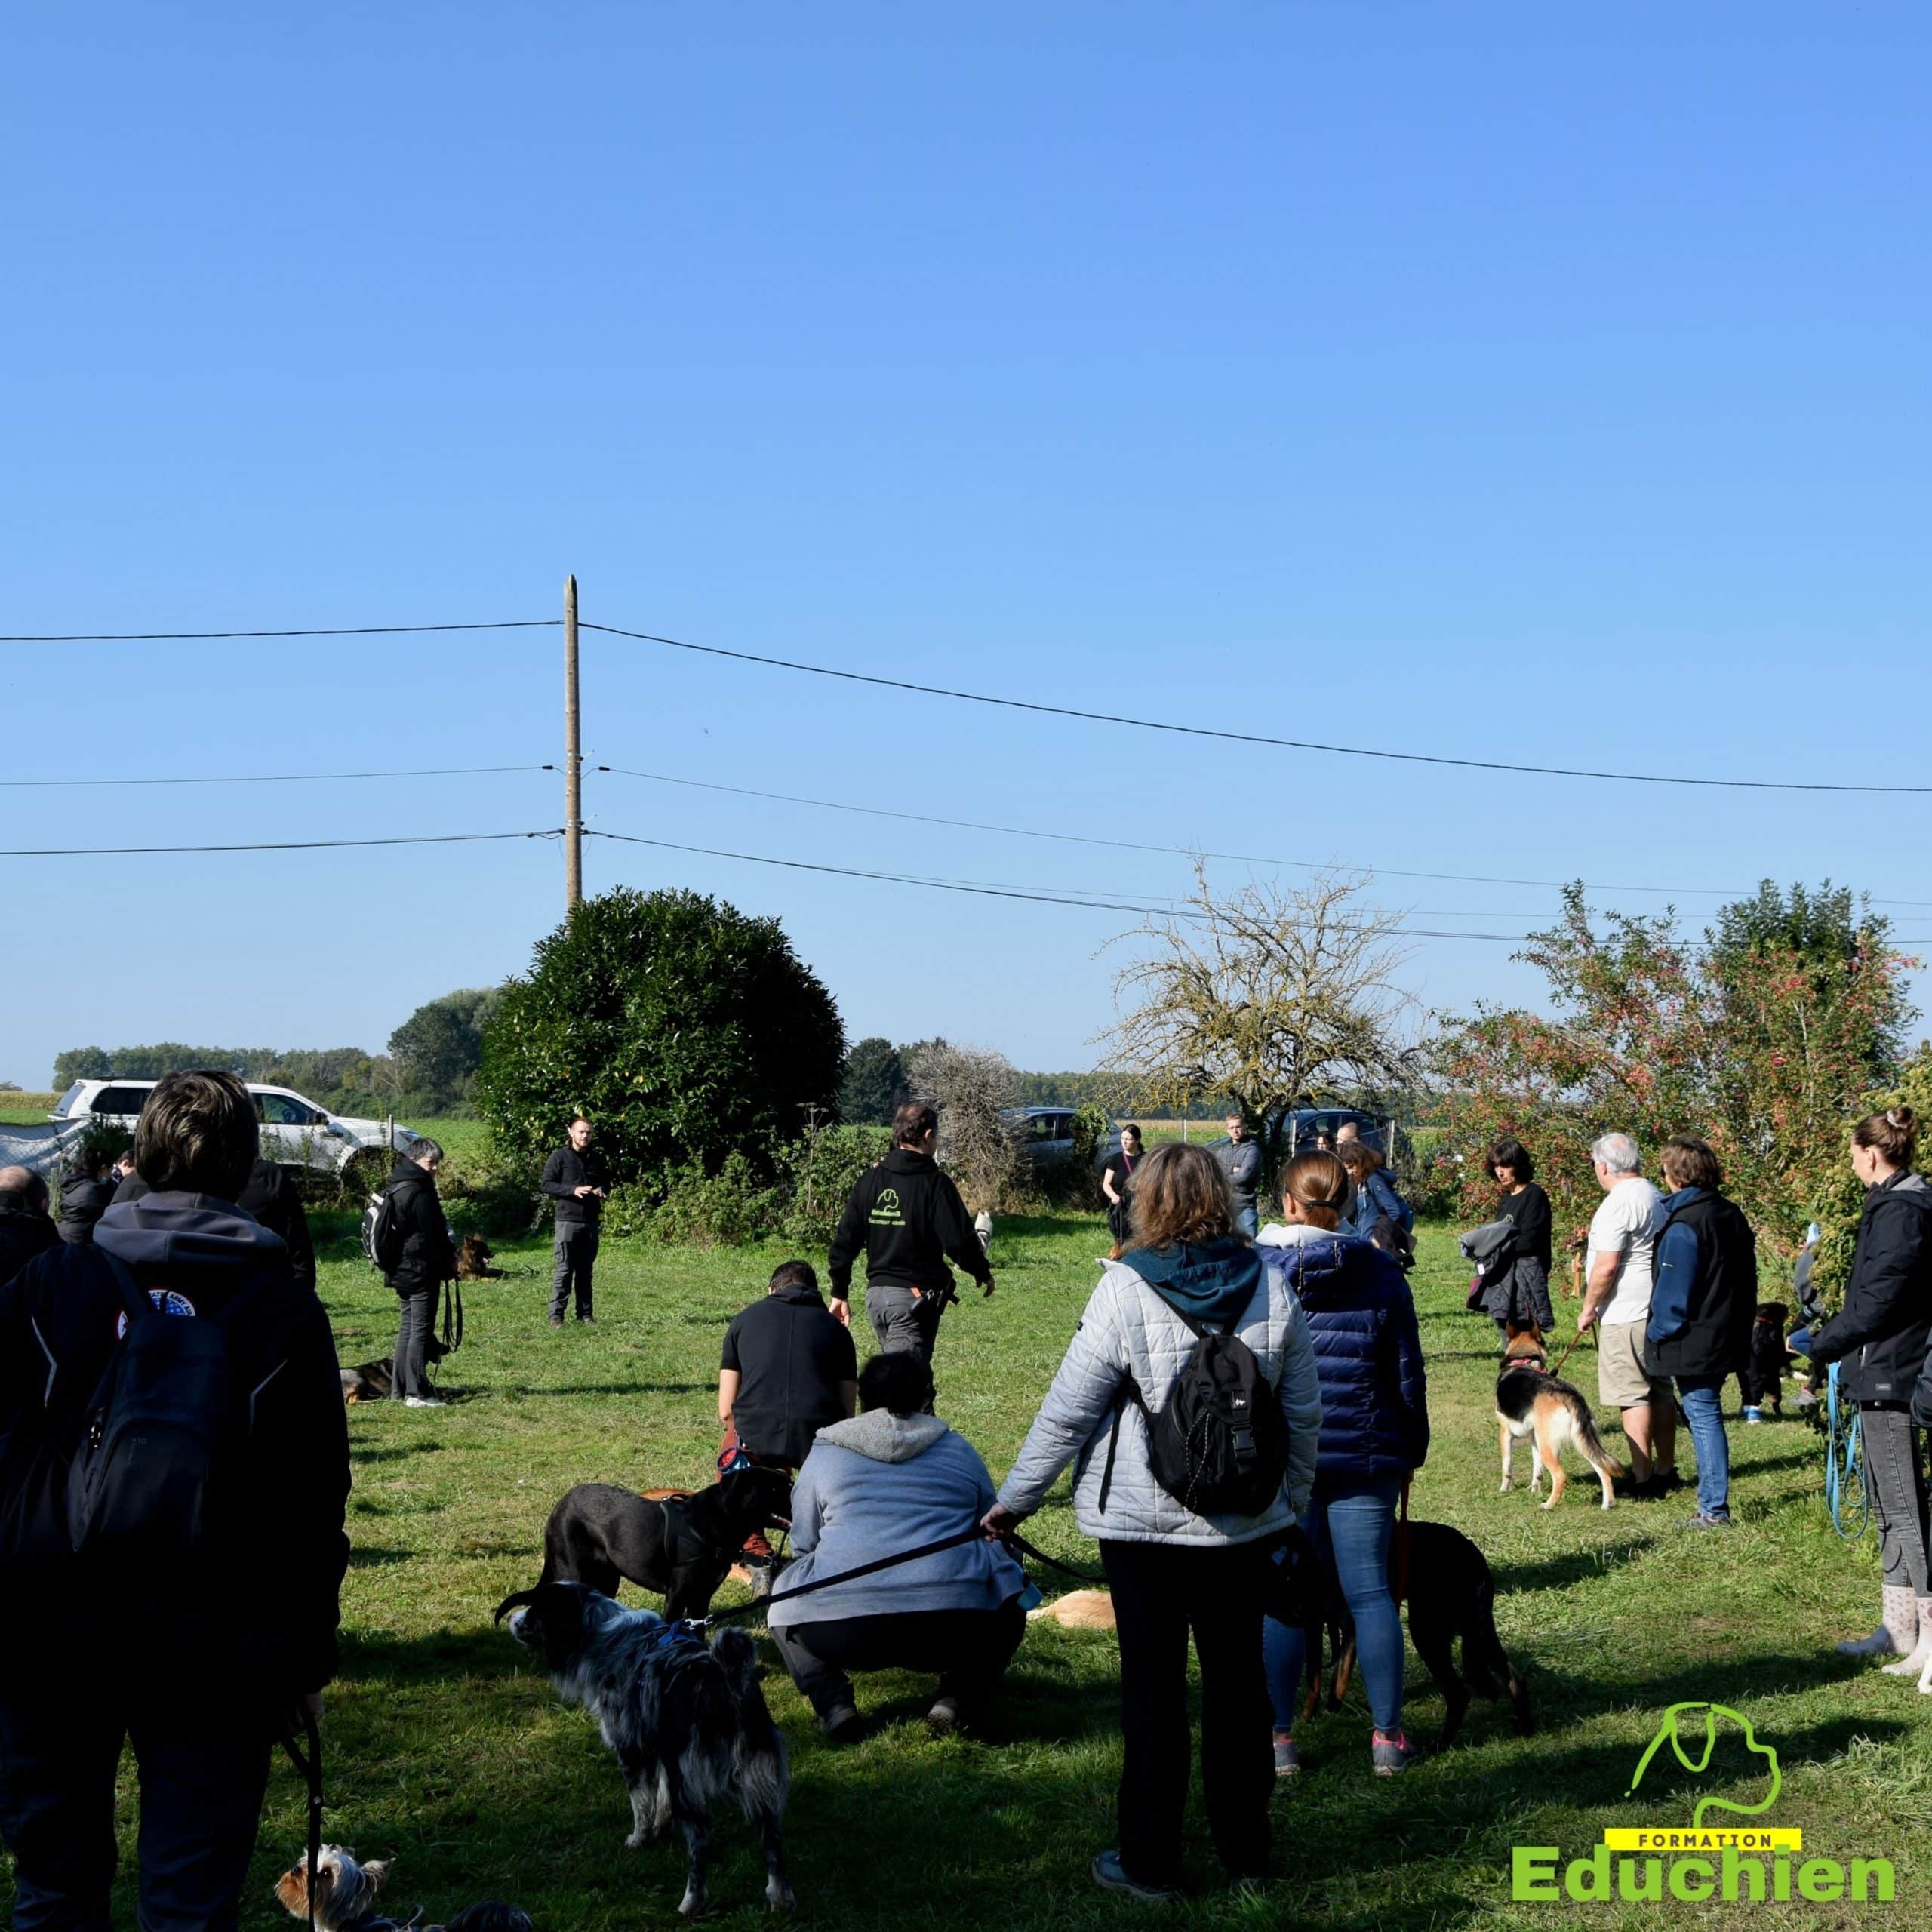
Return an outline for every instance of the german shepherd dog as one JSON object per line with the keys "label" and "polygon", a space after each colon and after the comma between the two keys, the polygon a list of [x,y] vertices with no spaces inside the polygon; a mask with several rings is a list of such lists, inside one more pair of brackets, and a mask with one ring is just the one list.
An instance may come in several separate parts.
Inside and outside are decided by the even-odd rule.
{"label": "german shepherd dog", "polygon": [[1531,1489],[1535,1494],[1546,1467],[1551,1475],[1552,1494],[1543,1508],[1554,1509],[1563,1495],[1567,1479],[1559,1457],[1564,1447],[1574,1447],[1599,1475],[1604,1509],[1614,1506],[1613,1480],[1626,1476],[1629,1471],[1610,1455],[1601,1439],[1588,1401],[1575,1386],[1549,1374],[1547,1353],[1538,1324],[1510,1323],[1496,1394],[1496,1413],[1500,1426],[1502,1491],[1511,1489],[1513,1441],[1534,1435]]}
{"label": "german shepherd dog", "polygon": [[664,1596],[666,1620],[702,1618],[752,1532],[789,1519],[791,1484],[782,1471],[755,1466],[733,1472],[697,1493],[648,1497],[611,1485],[590,1483],[572,1488],[557,1503],[546,1525],[542,1584],[574,1581],[614,1598],[623,1579]]}

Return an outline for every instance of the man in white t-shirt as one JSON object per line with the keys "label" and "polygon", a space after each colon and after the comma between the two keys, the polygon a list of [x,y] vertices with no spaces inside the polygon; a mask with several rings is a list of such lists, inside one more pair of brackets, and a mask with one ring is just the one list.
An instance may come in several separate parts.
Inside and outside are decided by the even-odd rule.
{"label": "man in white t-shirt", "polygon": [[1654,1274],[1654,1244],[1660,1207],[1658,1191],[1641,1175],[1639,1151],[1630,1135],[1611,1132],[1595,1142],[1591,1151],[1595,1173],[1606,1195],[1589,1225],[1585,1290],[1578,1324],[1580,1331],[1599,1323],[1598,1399],[1620,1407],[1636,1496],[1660,1496],[1680,1485],[1674,1469],[1675,1418],[1669,1383],[1650,1377],[1642,1357]]}

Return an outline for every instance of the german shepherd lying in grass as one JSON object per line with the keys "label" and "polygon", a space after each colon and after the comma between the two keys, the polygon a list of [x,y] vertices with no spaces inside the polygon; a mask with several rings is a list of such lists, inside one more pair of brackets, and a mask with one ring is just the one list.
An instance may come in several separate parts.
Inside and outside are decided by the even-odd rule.
{"label": "german shepherd lying in grass", "polygon": [[1534,1436],[1531,1491],[1537,1492],[1544,1468],[1550,1473],[1552,1493],[1542,1507],[1552,1509],[1560,1500],[1567,1482],[1559,1457],[1564,1447],[1574,1447],[1599,1475],[1604,1509],[1614,1506],[1613,1480],[1626,1476],[1629,1471],[1608,1454],[1597,1430],[1589,1403],[1576,1387],[1548,1374],[1548,1356],[1539,1325],[1509,1324],[1504,1357],[1495,1395],[1500,1437],[1502,1491],[1511,1488],[1513,1441]]}

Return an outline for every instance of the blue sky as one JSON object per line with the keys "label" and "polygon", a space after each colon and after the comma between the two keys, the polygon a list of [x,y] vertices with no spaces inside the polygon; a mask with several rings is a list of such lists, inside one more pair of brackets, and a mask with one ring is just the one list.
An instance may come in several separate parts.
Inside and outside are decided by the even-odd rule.
{"label": "blue sky", "polygon": [[[34,632],[420,623],[551,616],[568,570],[601,622],[892,675],[1306,739],[1644,771],[1927,782],[1927,15],[1917,8],[1235,7],[516,7],[32,8],[9,27],[0,630]],[[721,784],[1129,840],[1391,869],[1719,888],[1825,875],[1932,903],[1920,806],[1505,777],[1204,743],[964,707],[586,636],[586,750],[592,760]],[[37,1084],[62,1045],[152,1039],[376,1046],[421,998],[516,971],[561,911],[561,857],[541,843],[269,856],[0,860],[0,932],[16,964],[0,1075]],[[12,779],[540,763],[559,755],[558,644],[542,631],[437,639],[0,648],[0,776]],[[860,1035],[946,1032],[1041,1066],[1091,1063],[1121,914],[960,897],[591,841],[589,884],[691,884],[782,918]],[[544,774],[295,786],[0,791],[8,847],[534,829],[561,822],[558,780]],[[1169,895],[1184,861],[832,814],[592,774],[586,804],[602,829],[795,860],[1026,886]],[[1549,915],[1555,891],[1380,878],[1373,893],[1430,926],[1516,933]],[[1420,943],[1407,979],[1431,1004],[1535,996],[1506,943]],[[1932,935],[1932,903],[1896,909],[1901,934]]]}

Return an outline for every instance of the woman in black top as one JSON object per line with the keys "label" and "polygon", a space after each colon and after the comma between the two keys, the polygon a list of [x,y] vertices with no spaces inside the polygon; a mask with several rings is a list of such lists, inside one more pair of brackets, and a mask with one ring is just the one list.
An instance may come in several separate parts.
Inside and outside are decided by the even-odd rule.
{"label": "woman in black top", "polygon": [[1120,1131],[1120,1148],[1107,1155],[1102,1177],[1102,1187],[1108,1201],[1108,1222],[1115,1244],[1115,1259],[1123,1251],[1128,1237],[1129,1201],[1134,1170],[1139,1166],[1143,1152],[1141,1131],[1137,1123],[1124,1123]]}
{"label": "woman in black top", "polygon": [[1534,1162],[1527,1150],[1512,1136],[1497,1139],[1485,1156],[1484,1168],[1503,1190],[1497,1218],[1512,1221],[1515,1229],[1512,1260],[1484,1290],[1481,1306],[1506,1334],[1509,1321],[1534,1321],[1546,1333],[1555,1327],[1548,1285],[1552,1263],[1552,1216],[1548,1195],[1533,1180]]}

